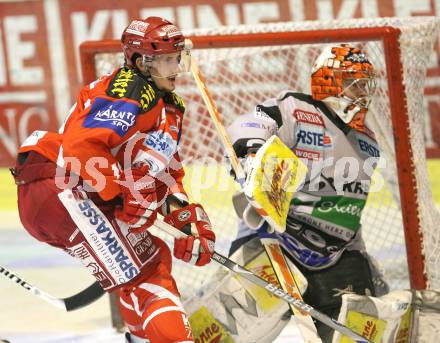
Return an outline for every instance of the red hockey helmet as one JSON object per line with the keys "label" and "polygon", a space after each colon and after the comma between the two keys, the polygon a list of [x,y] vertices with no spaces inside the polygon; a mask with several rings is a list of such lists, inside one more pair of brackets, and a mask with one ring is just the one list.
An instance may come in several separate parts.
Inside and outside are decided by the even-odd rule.
{"label": "red hockey helmet", "polygon": [[133,58],[136,53],[142,56],[152,56],[181,51],[185,48],[185,38],[180,30],[168,20],[158,17],[149,17],[143,20],[139,19],[133,20],[125,30],[124,30],[121,38],[122,46],[127,66],[134,67]]}

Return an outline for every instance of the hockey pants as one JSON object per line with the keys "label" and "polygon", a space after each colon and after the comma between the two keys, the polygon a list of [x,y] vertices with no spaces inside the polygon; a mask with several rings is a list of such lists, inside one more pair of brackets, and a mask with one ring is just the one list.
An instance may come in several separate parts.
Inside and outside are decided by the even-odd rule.
{"label": "hockey pants", "polygon": [[[124,231],[117,225],[107,225],[105,234],[95,234],[100,250],[93,246],[93,241],[85,237],[94,227],[89,228],[88,232],[77,225],[59,197],[60,190],[55,183],[51,166],[56,166],[40,155],[32,153],[28,159],[14,170],[18,189],[18,204],[20,218],[25,229],[36,239],[66,251],[71,255],[79,259],[100,283],[104,289],[117,291],[120,296],[120,307],[122,316],[130,332],[139,337],[148,338],[152,343],[193,342],[192,335],[185,312],[181,304],[178,290],[171,273],[172,258],[169,248],[162,240],[148,233],[138,236],[129,235],[128,231]],[[96,197],[93,201],[86,200],[110,222],[114,223],[113,213],[116,205],[115,201],[105,202]],[[32,171],[32,164],[38,164],[37,171],[46,170],[49,177],[40,174],[36,179],[30,179],[37,174]],[[19,174],[32,176],[27,181]],[[117,264],[122,259],[126,265]],[[114,258],[117,252],[118,258]]]}

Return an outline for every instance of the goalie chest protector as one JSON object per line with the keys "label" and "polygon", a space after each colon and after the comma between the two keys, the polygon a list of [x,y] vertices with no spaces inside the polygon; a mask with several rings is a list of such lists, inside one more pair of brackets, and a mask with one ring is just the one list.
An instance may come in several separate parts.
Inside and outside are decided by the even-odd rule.
{"label": "goalie chest protector", "polygon": [[312,268],[318,269],[335,263],[344,248],[355,241],[360,227],[360,219],[370,188],[371,177],[380,157],[380,152],[372,131],[366,128],[363,133],[349,127],[331,112],[323,102],[313,100],[311,96],[305,94],[286,91],[281,93],[276,99],[271,99],[257,106],[257,112],[263,112],[277,122],[278,128],[277,134],[296,154],[308,166],[308,173],[303,187],[295,194],[290,207],[286,231],[282,235],[284,247],[302,264]]}

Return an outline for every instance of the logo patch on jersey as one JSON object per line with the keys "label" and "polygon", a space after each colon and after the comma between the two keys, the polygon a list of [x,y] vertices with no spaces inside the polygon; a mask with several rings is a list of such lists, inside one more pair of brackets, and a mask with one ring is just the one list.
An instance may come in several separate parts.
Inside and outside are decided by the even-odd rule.
{"label": "logo patch on jersey", "polygon": [[185,104],[183,100],[183,99],[173,92],[172,94],[172,98],[175,106],[181,110],[183,113],[185,109]]}
{"label": "logo patch on jersey", "polygon": [[148,109],[155,99],[156,95],[156,93],[153,88],[150,84],[145,84],[142,91],[140,95],[140,103],[142,107],[143,111],[147,111]]}
{"label": "logo patch on jersey", "polygon": [[165,111],[168,113],[173,113],[173,115],[176,111],[176,107],[168,104],[165,104]]}
{"label": "logo patch on jersey", "polygon": [[332,146],[332,141],[330,136],[324,134],[323,139],[323,141],[324,147],[329,148]]}
{"label": "logo patch on jersey", "polygon": [[257,106],[255,111],[254,114],[255,118],[262,119],[271,122],[273,122],[273,119],[266,113],[264,111],[260,106]]}
{"label": "logo patch on jersey", "polygon": [[240,126],[243,127],[260,128],[261,128],[261,124],[256,122],[243,122],[245,123],[241,123]]}
{"label": "logo patch on jersey", "polygon": [[135,124],[136,119],[136,115],[139,111],[139,107],[134,104],[123,101],[116,101],[114,102],[106,99],[96,98],[89,113],[83,123],[83,127],[88,128],[104,128],[111,129],[121,137]]}
{"label": "logo patch on jersey", "polygon": [[320,158],[320,152],[297,148],[294,152],[299,158],[302,158],[310,160],[319,160]]}
{"label": "logo patch on jersey", "polygon": [[106,273],[104,269],[100,266],[93,255],[89,251],[90,247],[87,243],[83,242],[79,244],[72,247],[68,249],[68,253],[72,256],[80,259],[82,263],[100,283],[104,289],[108,288],[114,285],[116,285]]}
{"label": "logo patch on jersey", "polygon": [[21,146],[22,147],[34,145],[36,145],[40,139],[44,137],[47,133],[47,131],[37,131],[39,130],[35,131],[25,139]]}
{"label": "logo patch on jersey", "polygon": [[140,272],[136,265],[135,265],[126,248],[114,231],[95,209],[94,209],[89,200],[85,200],[77,204],[84,219],[88,221],[92,230],[86,233],[94,243],[94,251],[105,260],[106,265],[113,265],[112,271],[116,277],[117,274],[119,284],[123,284],[132,279]]}
{"label": "logo patch on jersey", "polygon": [[191,212],[188,210],[184,210],[186,211],[182,211],[178,216],[178,220],[182,222],[186,221],[187,220],[191,217]]}
{"label": "logo patch on jersey", "polygon": [[124,97],[127,91],[130,82],[133,82],[134,78],[134,73],[132,69],[128,69],[122,68],[117,75],[110,85],[108,92],[110,96],[115,96],[116,94],[116,97],[120,98]]}
{"label": "logo patch on jersey", "polygon": [[144,143],[145,146],[157,152],[164,157],[169,161],[176,151],[177,149],[177,142],[173,139],[169,133],[160,131],[153,131],[155,132],[148,133]]}
{"label": "logo patch on jersey", "polygon": [[308,112],[300,109],[296,109],[293,114],[297,121],[309,124],[323,126],[321,127],[325,127],[325,124],[323,119],[319,114],[311,112]]}
{"label": "logo patch on jersey", "polygon": [[380,151],[378,148],[377,144],[369,139],[365,138],[358,138],[359,147],[361,151],[373,157],[380,157]]}
{"label": "logo patch on jersey", "polygon": [[297,132],[297,143],[299,144],[315,146],[320,147],[324,147],[324,134],[321,132],[317,132],[301,129]]}
{"label": "logo patch on jersey", "polygon": [[360,199],[335,196],[323,196],[315,205],[312,214],[313,217],[322,219],[347,229],[350,230],[345,232],[347,236],[352,235],[356,232],[359,226],[362,211],[365,205],[366,201],[365,199]]}

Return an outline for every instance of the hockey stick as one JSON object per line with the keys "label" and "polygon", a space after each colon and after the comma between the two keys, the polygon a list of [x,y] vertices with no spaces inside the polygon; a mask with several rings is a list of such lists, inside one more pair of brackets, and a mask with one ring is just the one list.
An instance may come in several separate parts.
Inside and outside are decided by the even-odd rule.
{"label": "hockey stick", "polygon": [[[275,238],[259,237],[262,243],[268,256],[273,269],[282,289],[287,293],[297,299],[303,302],[303,299],[299,290],[297,279],[290,269],[288,265],[279,243]],[[294,305],[289,304],[301,333],[304,339],[305,343],[322,343],[321,339],[318,335],[316,327],[311,316],[295,307]]]}
{"label": "hockey stick", "polygon": [[[316,319],[344,335],[353,339],[359,343],[373,343],[344,325],[315,309],[309,305],[289,294],[280,288],[270,283],[221,254],[214,252],[211,258],[220,264],[249,281],[254,283],[264,288],[271,293],[292,305],[300,311],[307,313]],[[157,219],[154,226],[176,238],[181,238],[186,237],[186,234],[161,220]]]}
{"label": "hockey stick", "polygon": [[[248,199],[258,212],[271,226],[275,226],[282,230],[285,230],[285,223],[290,202],[294,192],[284,192],[289,185],[296,191],[297,185],[297,173],[301,172],[301,164],[294,154],[280,141],[276,142],[272,137],[268,141],[269,146],[260,148],[255,158],[261,161],[259,167],[253,170],[251,177],[261,187],[268,175],[266,168],[271,169],[269,162],[271,153],[275,153],[275,157],[284,156],[289,159],[287,163],[280,159],[281,163],[277,163],[275,169],[282,171],[276,176],[272,172],[271,188],[271,192],[264,192],[260,189],[252,189],[252,199]],[[235,173],[243,188],[245,180],[245,173],[236,155],[231,142],[222,122],[222,118],[208,90],[204,78],[193,58],[191,66],[192,73],[213,122],[221,139]],[[301,294],[297,286],[297,282],[286,262],[278,242],[274,239],[270,240],[262,238],[261,242],[265,249],[276,276],[284,291],[302,301]],[[307,314],[290,305],[292,312],[295,316],[296,323],[306,343],[322,343],[312,318]],[[273,182],[276,178],[290,180],[273,192]],[[252,201],[257,197],[259,201]],[[275,206],[278,211],[273,211]]]}
{"label": "hockey stick", "polygon": [[3,266],[0,266],[0,274],[4,276],[22,287],[31,293],[37,296],[56,307],[63,310],[70,312],[88,305],[95,301],[105,293],[97,281],[95,282],[85,289],[75,295],[65,298],[57,298],[45,292],[29,283]]}
{"label": "hockey stick", "polygon": [[236,155],[231,142],[224,126],[222,122],[222,117],[217,108],[212,97],[209,92],[206,85],[204,76],[203,76],[198,67],[197,63],[193,57],[191,60],[191,71],[194,78],[201,94],[208,111],[219,135],[227,154],[230,159],[232,167],[236,175],[238,183],[243,186],[246,177],[243,169]]}

